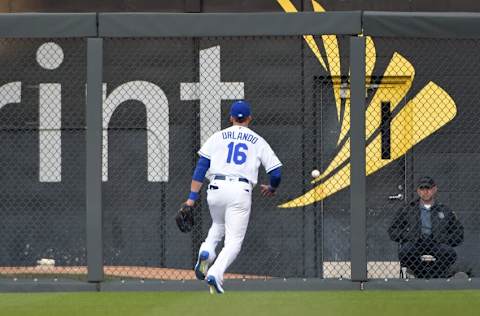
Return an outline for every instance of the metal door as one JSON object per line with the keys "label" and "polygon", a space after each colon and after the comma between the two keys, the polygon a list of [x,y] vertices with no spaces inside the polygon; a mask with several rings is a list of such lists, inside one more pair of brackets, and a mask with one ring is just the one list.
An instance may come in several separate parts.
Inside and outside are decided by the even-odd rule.
{"label": "metal door", "polygon": [[[316,219],[316,252],[320,268],[319,276],[326,278],[350,277],[350,155],[350,106],[348,78],[340,78],[318,77],[314,91],[314,105],[312,113],[313,127],[313,165],[318,166],[321,173],[320,182],[325,193],[315,205]],[[367,84],[366,99],[367,177],[367,250],[369,278],[398,276],[400,269],[398,262],[396,244],[389,239],[387,229],[396,210],[412,197],[411,173],[407,171],[411,166],[411,158],[409,152],[402,153],[403,148],[391,148],[399,143],[392,141],[392,137],[403,136],[391,128],[391,123],[395,116],[405,106],[405,92],[409,88],[408,78],[402,77],[386,78],[368,78],[372,84]]]}

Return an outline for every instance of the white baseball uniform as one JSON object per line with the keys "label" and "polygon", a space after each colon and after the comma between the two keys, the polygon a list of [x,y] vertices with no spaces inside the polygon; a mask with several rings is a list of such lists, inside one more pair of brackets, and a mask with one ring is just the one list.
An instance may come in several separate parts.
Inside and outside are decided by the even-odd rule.
{"label": "white baseball uniform", "polygon": [[269,145],[262,137],[247,127],[234,125],[212,135],[203,145],[198,154],[210,160],[210,184],[208,185],[207,198],[213,223],[205,240],[200,247],[199,253],[205,250],[209,252],[208,262],[212,263],[216,256],[215,248],[225,235],[224,246],[214,264],[209,268],[208,275],[213,275],[222,286],[224,272],[235,259],[240,250],[246,233],[251,207],[251,192],[257,181],[260,163],[264,166],[267,173],[281,166],[282,164]]}

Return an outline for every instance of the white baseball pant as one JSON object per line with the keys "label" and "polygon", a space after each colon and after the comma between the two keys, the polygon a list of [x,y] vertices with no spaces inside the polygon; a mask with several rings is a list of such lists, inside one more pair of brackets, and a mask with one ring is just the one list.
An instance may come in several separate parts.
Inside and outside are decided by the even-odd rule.
{"label": "white baseball pant", "polygon": [[[208,187],[207,198],[212,219],[212,225],[205,240],[200,247],[199,253],[204,250],[209,252],[209,262],[216,260],[213,265],[209,268],[207,275],[213,275],[222,286],[225,271],[235,259],[240,251],[247,229],[251,207],[251,194],[252,188],[250,184],[245,182],[239,181],[237,177],[226,177],[226,180],[213,180]],[[218,244],[225,235],[224,246],[217,258],[215,250]]]}

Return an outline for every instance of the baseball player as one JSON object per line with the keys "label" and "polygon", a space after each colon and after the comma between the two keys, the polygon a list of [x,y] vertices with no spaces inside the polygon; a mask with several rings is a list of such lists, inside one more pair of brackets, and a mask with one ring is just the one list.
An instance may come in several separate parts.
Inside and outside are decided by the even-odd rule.
{"label": "baseball player", "polygon": [[[260,188],[263,196],[273,196],[281,181],[281,168],[282,164],[266,141],[247,126],[252,121],[250,105],[247,101],[235,101],[231,106],[230,117],[231,126],[212,135],[199,150],[199,159],[192,178],[190,194],[185,204],[192,207],[198,198],[203,181],[208,169],[210,181],[207,192],[207,199],[212,219],[212,225],[205,240],[201,245],[197,262],[194,269],[197,279],[206,280],[210,288],[210,292],[225,293],[222,286],[225,271],[232,263],[240,251],[246,232],[250,214],[252,190],[257,183],[258,169],[261,163],[270,177],[270,185],[262,184]],[[216,246],[225,237],[224,246],[217,257]]]}

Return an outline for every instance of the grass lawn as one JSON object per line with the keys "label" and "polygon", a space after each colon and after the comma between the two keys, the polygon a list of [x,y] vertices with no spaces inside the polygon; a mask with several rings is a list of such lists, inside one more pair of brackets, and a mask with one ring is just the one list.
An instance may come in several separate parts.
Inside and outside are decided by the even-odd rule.
{"label": "grass lawn", "polygon": [[65,315],[69,316],[80,315],[113,315],[117,316],[126,315],[138,316],[155,315],[186,315],[201,316],[240,315],[244,316],[263,315],[291,315],[295,316],[312,315],[346,315],[367,316],[386,315],[390,316],[399,315],[405,316],[480,315],[480,291],[371,291],[359,292],[355,291],[315,292],[228,292],[223,295],[212,295],[206,292],[128,292],[44,293],[0,293],[0,315],[28,315],[43,316]]}

